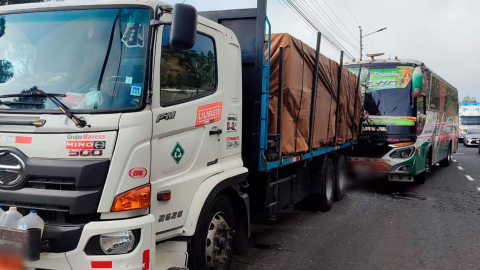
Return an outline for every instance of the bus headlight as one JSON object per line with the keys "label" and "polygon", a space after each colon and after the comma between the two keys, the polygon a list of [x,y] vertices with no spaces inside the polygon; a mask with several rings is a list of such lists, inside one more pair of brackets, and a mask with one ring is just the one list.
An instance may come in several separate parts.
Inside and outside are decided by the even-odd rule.
{"label": "bus headlight", "polygon": [[393,158],[407,159],[407,158],[411,157],[414,152],[415,147],[408,147],[410,148],[405,148],[397,150],[396,150],[390,154],[390,157]]}

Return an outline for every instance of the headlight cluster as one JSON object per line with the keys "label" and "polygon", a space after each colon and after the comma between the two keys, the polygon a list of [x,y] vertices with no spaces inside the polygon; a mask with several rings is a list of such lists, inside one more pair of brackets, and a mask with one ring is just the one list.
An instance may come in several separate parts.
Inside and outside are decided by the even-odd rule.
{"label": "headlight cluster", "polygon": [[397,158],[406,159],[412,156],[413,153],[415,148],[413,147],[408,147],[410,148],[405,148],[397,150],[396,150],[390,154],[390,157],[393,158]]}
{"label": "headlight cluster", "polygon": [[127,254],[131,252],[135,249],[138,244],[140,240],[140,228],[135,230],[128,230],[102,234],[92,237],[87,244],[84,252],[88,255],[114,255]]}
{"label": "headlight cluster", "polygon": [[108,233],[100,235],[100,246],[103,252],[108,255],[124,254],[128,253],[133,250],[133,248],[135,245],[135,237],[132,231],[128,230],[129,231],[121,231],[112,233]]}

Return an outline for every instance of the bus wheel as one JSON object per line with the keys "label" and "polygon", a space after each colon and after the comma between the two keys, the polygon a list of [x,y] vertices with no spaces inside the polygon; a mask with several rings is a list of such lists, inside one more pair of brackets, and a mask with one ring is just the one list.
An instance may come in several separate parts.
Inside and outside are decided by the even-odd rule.
{"label": "bus wheel", "polygon": [[215,198],[209,211],[199,219],[200,225],[189,247],[189,269],[199,270],[208,269],[216,270],[229,269],[232,261],[233,251],[234,232],[235,225],[232,205],[227,197],[223,195],[220,195]]}
{"label": "bus wheel", "polygon": [[334,194],[335,188],[334,190],[335,178],[335,168],[333,162],[330,158],[327,158],[324,164],[321,164],[322,168],[318,170],[318,177],[315,177],[317,181],[320,181],[320,193],[313,193],[310,195],[312,200],[311,201],[312,205],[315,210],[319,210],[323,212],[328,212],[331,208],[333,204],[334,198]]}
{"label": "bus wheel", "polygon": [[339,154],[335,160],[335,173],[336,177],[335,186],[335,192],[334,197],[335,201],[339,201],[342,200],[345,194],[347,178],[347,168],[345,158],[343,154]]}
{"label": "bus wheel", "polygon": [[450,164],[452,159],[452,153],[451,144],[449,144],[447,155],[448,156],[439,162],[440,166],[445,167],[449,167]]}
{"label": "bus wheel", "polygon": [[426,180],[426,171],[423,171],[423,172],[415,176],[414,177],[414,183],[417,184],[424,184]]}

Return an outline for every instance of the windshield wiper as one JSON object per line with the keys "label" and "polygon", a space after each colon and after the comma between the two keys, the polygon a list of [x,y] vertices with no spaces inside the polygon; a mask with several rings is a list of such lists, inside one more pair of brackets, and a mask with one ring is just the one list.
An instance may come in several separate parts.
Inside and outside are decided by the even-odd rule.
{"label": "windshield wiper", "polygon": [[23,102],[7,101],[1,101],[0,99],[0,105],[10,106],[14,105],[18,105],[35,106],[39,106],[43,105],[43,103],[29,102]]}
{"label": "windshield wiper", "polygon": [[393,109],[392,110],[388,115],[389,115],[399,107],[397,106]]}
{"label": "windshield wiper", "polygon": [[[86,121],[75,116],[66,105],[61,102],[57,97],[65,97],[65,94],[47,93],[39,90],[35,87],[31,89],[32,91],[27,92],[18,94],[0,95],[0,98],[28,97],[37,97],[41,98],[42,97],[50,99],[58,108],[58,109],[77,125],[78,127],[82,128],[88,125]],[[42,103],[38,103],[18,102],[14,101],[9,103],[11,104],[20,103],[24,105],[42,105]]]}

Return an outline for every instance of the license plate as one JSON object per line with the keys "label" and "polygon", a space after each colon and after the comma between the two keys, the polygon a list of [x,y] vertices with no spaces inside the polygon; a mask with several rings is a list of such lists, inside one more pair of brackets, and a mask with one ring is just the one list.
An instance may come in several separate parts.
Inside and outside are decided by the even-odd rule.
{"label": "license plate", "polygon": [[3,270],[24,270],[23,259],[21,256],[14,255],[8,254],[10,255],[0,254],[0,269]]}

